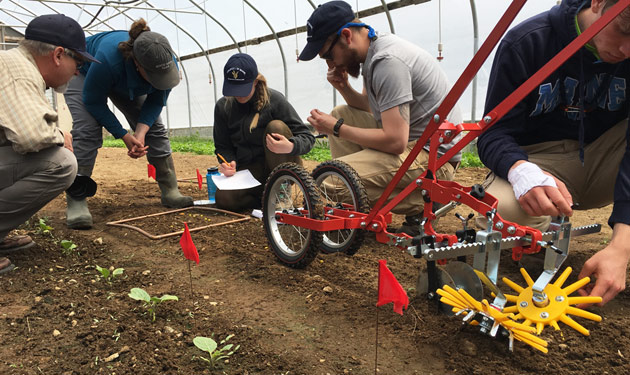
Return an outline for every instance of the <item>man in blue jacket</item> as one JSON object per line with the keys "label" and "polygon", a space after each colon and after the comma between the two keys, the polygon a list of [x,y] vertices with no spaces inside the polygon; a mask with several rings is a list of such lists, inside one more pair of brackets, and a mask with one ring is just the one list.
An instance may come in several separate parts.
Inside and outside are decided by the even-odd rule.
{"label": "man in blue jacket", "polygon": [[[579,291],[583,295],[601,296],[603,305],[625,289],[628,261],[630,257],[630,153],[627,149],[628,91],[630,87],[630,9],[626,9],[579,51],[546,79],[512,110],[479,138],[478,145],[480,158],[493,172],[486,181],[487,191],[499,199],[499,212],[503,218],[545,231],[548,227],[551,216],[572,215],[572,208],[586,209],[602,207],[614,202],[609,224],[614,230],[609,244],[590,258],[584,265],[579,277],[595,276],[596,282]],[[499,47],[493,64],[486,102],[485,113],[490,111],[582,32],[603,15],[618,0],[564,0],[561,4],[520,24],[508,32]]]}

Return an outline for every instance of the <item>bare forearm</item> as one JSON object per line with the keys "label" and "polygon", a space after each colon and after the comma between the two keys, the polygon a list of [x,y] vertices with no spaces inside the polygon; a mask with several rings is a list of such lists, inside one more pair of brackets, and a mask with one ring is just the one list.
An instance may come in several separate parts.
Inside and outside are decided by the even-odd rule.
{"label": "bare forearm", "polygon": [[344,139],[360,145],[369,148],[392,154],[401,154],[404,150],[407,143],[398,136],[388,136],[383,129],[368,129],[358,128],[349,124],[341,127],[340,130],[340,137]]}

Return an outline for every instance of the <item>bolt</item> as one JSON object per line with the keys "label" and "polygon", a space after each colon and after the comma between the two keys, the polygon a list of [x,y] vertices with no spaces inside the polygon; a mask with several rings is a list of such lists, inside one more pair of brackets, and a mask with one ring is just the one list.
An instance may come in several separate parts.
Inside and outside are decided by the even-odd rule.
{"label": "bolt", "polygon": [[461,199],[461,194],[456,194],[455,197],[457,199]]}
{"label": "bolt", "polygon": [[361,228],[364,229],[367,227],[367,223],[365,222],[361,222],[360,225]]}
{"label": "bolt", "polygon": [[433,299],[435,297],[434,293],[430,292],[428,293],[427,294],[427,298],[429,299]]}
{"label": "bolt", "polygon": [[564,301],[564,297],[560,295],[556,296],[555,300],[558,302],[562,302]]}
{"label": "bolt", "polygon": [[540,316],[543,319],[547,319],[549,316],[550,315],[546,312],[542,312],[541,311]]}
{"label": "bolt", "polygon": [[483,119],[483,121],[487,124],[488,124],[492,121],[492,117],[490,116],[485,116]]}
{"label": "bolt", "polygon": [[421,192],[422,196],[426,196],[427,194],[427,190],[423,190],[425,189],[421,190]]}
{"label": "bolt", "polygon": [[442,143],[444,142],[444,138],[443,137],[439,137],[439,142]]}
{"label": "bolt", "polygon": [[514,226],[510,226],[507,228],[507,232],[510,234],[514,234],[516,232],[516,228]]}
{"label": "bolt", "polygon": [[435,114],[433,118],[436,123],[438,123],[440,120],[440,116],[437,114]]}
{"label": "bolt", "polygon": [[371,227],[375,230],[378,229],[379,225],[377,223],[373,223]]}
{"label": "bolt", "polygon": [[504,223],[499,221],[499,223],[498,221],[495,225],[495,227],[499,230],[503,229],[504,225]]}
{"label": "bolt", "polygon": [[418,179],[414,182],[416,182],[417,186],[420,186],[418,187],[422,186],[422,180],[420,179]]}
{"label": "bolt", "polygon": [[328,210],[327,213],[327,214],[332,215],[334,211],[331,209],[332,210]]}
{"label": "bolt", "polygon": [[349,217],[349,218],[353,218],[356,216],[354,214],[350,214]]}
{"label": "bolt", "polygon": [[452,131],[450,130],[446,130],[444,133],[445,136],[447,137],[451,137],[452,133]]}
{"label": "bolt", "polygon": [[522,301],[520,304],[520,307],[525,308],[529,305],[528,304],[526,301]]}

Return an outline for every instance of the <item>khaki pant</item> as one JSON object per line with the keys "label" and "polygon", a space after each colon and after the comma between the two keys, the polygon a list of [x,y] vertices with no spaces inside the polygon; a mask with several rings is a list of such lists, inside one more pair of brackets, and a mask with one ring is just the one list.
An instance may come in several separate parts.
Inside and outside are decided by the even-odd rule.
{"label": "khaki pant", "polygon": [[[564,182],[572,196],[574,204],[579,204],[575,208],[581,210],[603,207],[613,202],[614,187],[620,162],[625,152],[627,120],[623,120],[584,148],[585,154],[583,167],[579,159],[579,142],[574,140],[553,141],[521,147],[528,155],[530,161]],[[523,211],[514,194],[511,184],[507,181],[491,173],[486,179],[483,185],[489,193],[498,199],[498,212],[503,219],[545,231],[552,219],[548,216],[531,217]],[[485,228],[482,220],[476,220],[479,226]]]}
{"label": "khaki pant", "polygon": [[[375,203],[379,199],[383,192],[415,145],[416,141],[409,142],[405,151],[400,156],[368,148],[337,137],[331,136],[329,140],[332,158],[346,162],[358,173],[367,191],[370,202]],[[379,128],[383,127],[376,120],[372,114],[346,105],[335,107],[331,113],[336,118],[343,118],[345,126],[351,126],[368,129]],[[390,196],[391,199],[397,195],[407,186],[424,172],[428,163],[429,153],[423,149],[411,165]],[[420,213],[423,209],[424,203],[421,194],[420,189],[416,189],[391,211],[398,214],[413,215]],[[456,168],[450,163],[446,163],[435,173],[438,180],[453,180]]]}
{"label": "khaki pant", "polygon": [[290,140],[293,135],[288,126],[282,120],[272,120],[267,125],[263,137],[263,144],[265,155],[264,160],[258,160],[248,165],[237,165],[237,170],[249,169],[252,174],[262,185],[250,189],[234,190],[217,190],[215,195],[217,208],[235,211],[239,211],[245,209],[260,208],[262,205],[261,200],[265,183],[271,171],[277,166],[285,162],[293,162],[302,165],[302,161],[299,156],[286,154],[276,154],[267,149],[265,139],[267,134],[274,133],[281,134]]}
{"label": "khaki pant", "polygon": [[16,153],[11,146],[2,146],[0,150],[0,242],[11,230],[16,228],[27,220],[46,204],[70,186],[74,180],[77,172],[77,162],[72,152],[65,148],[57,146],[53,146],[37,152],[22,154]]}

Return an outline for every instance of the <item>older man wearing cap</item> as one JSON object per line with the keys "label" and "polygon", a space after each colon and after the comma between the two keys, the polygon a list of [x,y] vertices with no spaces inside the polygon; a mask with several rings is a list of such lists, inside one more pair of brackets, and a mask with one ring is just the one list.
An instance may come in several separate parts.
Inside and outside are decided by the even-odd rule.
{"label": "older man wearing cap", "polygon": [[15,266],[3,254],[28,248],[34,244],[29,236],[7,237],[8,233],[25,221],[51,200],[71,185],[77,172],[77,163],[72,151],[72,136],[56,127],[58,116],[45,95],[45,90],[50,87],[62,92],[67,84],[86,60],[97,62],[87,51],[84,32],[76,21],[61,14],[39,16],[30,22],[25,31],[25,39],[21,41],[19,47],[6,51],[0,51],[0,145],[0,274],[10,271]]}
{"label": "older man wearing cap", "polygon": [[[146,155],[148,160],[156,169],[156,177],[161,193],[161,202],[164,206],[177,208],[191,206],[193,202],[191,197],[181,195],[179,191],[167,131],[160,115],[172,88],[181,81],[174,54],[168,41],[163,35],[150,31],[145,20],[141,19],[132,24],[129,31],[115,31],[100,33],[87,38],[87,50],[101,60],[101,64],[85,64],[76,78],[71,82],[65,97],[73,118],[73,145],[78,164],[78,176],[91,176],[99,149],[102,145],[102,127],[106,128],[115,138],[122,138],[128,149],[128,157],[139,158]],[[68,191],[67,196],[67,224],[70,229],[89,229],[93,223],[85,194],[77,195]],[[124,114],[134,134],[130,134],[122,125],[108,106],[108,98]]]}
{"label": "older man wearing cap", "polygon": [[[332,156],[351,165],[361,177],[371,201],[375,202],[396,173],[426,127],[431,117],[448,92],[449,84],[434,58],[422,49],[392,34],[378,33],[355,17],[350,5],[343,1],[332,1],[319,6],[307,21],[307,44],[299,56],[299,60],[310,60],[318,55],[328,63],[327,79],[344,98],[347,105],[335,107],[330,115],[314,109],[307,120],[321,133],[328,134]],[[419,191],[415,191],[392,211],[408,216],[401,230],[413,234],[417,231],[423,201]],[[401,180],[394,194],[398,193],[422,173],[427,165],[429,144],[427,144]],[[439,179],[452,180],[461,155],[457,154],[452,160],[435,173]],[[348,74],[356,78],[363,74],[363,90],[360,94],[348,84]],[[462,121],[459,110],[456,106],[447,119],[456,124]],[[451,145],[441,145],[438,154],[443,155]]]}

